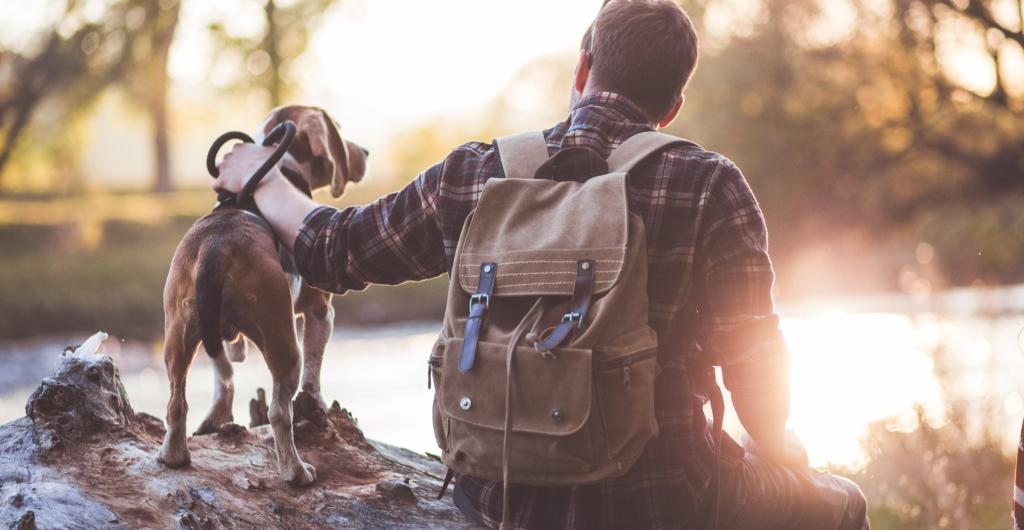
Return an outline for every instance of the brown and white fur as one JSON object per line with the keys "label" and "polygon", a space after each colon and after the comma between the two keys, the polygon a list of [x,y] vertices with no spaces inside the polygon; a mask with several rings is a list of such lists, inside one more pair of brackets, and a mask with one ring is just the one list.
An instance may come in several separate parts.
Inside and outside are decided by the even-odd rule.
{"label": "brown and white fur", "polygon": [[[190,464],[191,459],[186,440],[185,378],[199,344],[203,344],[215,367],[215,400],[210,410],[195,435],[214,432],[223,424],[232,421],[233,384],[231,362],[242,362],[246,353],[246,337],[261,351],[273,378],[273,389],[268,413],[273,433],[280,471],[286,481],[295,485],[308,485],[316,479],[315,469],[300,459],[294,443],[292,425],[292,399],[300,387],[323,403],[319,378],[324,349],[332,333],[334,313],[330,295],[304,284],[289,264],[290,256],[278,245],[264,221],[240,209],[217,210],[197,221],[188,231],[175,252],[164,289],[165,334],[164,355],[171,393],[167,409],[167,431],[156,459],[172,469]],[[289,105],[272,111],[255,136],[257,143],[276,125],[288,119],[297,125],[297,134],[281,164],[302,176],[311,190],[329,186],[334,198],[341,195],[347,182],[360,180],[365,172],[366,151],[340,137],[333,120],[319,108]],[[302,347],[297,343],[296,320],[300,316],[303,320]]]}

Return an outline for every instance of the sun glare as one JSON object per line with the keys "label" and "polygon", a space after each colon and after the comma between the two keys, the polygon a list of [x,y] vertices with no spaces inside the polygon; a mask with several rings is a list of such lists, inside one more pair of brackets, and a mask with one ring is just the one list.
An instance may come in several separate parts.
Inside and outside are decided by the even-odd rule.
{"label": "sun glare", "polygon": [[836,464],[855,466],[864,463],[859,441],[868,423],[883,418],[894,418],[888,428],[899,429],[904,423],[913,422],[913,407],[917,404],[936,404],[940,402],[939,388],[932,375],[932,362],[918,339],[913,321],[908,316],[892,314],[848,314],[838,313],[818,317],[785,319],[783,329],[791,353],[792,407],[789,427],[795,430],[807,447],[812,465]]}

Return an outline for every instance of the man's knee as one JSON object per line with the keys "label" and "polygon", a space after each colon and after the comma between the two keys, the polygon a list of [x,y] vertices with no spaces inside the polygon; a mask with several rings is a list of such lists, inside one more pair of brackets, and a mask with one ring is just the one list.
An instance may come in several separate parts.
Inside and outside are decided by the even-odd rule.
{"label": "man's knee", "polygon": [[869,525],[867,514],[867,502],[863,492],[856,483],[843,477],[831,476],[832,488],[845,496],[845,506],[835,530],[869,530]]}

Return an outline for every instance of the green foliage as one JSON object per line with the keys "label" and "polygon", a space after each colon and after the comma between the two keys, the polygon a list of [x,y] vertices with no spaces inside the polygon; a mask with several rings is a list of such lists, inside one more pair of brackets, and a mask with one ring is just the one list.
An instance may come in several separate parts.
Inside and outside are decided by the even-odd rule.
{"label": "green foliage", "polygon": [[[209,211],[214,199],[208,190],[167,194],[90,195],[69,199],[0,200],[0,246],[3,250],[3,265],[0,269],[0,339],[21,338],[59,332],[104,330],[117,336],[151,340],[161,338],[163,330],[162,290],[172,255],[180,239],[195,220]],[[335,298],[338,322],[345,325],[375,325],[405,321],[440,320],[447,283],[443,278],[430,282],[413,283],[391,288],[376,288]]]}
{"label": "green foliage", "polygon": [[236,91],[245,91],[257,88],[265,92],[270,107],[281,106],[296,89],[291,80],[298,77],[290,74],[292,66],[305,52],[312,34],[317,30],[325,12],[335,4],[338,0],[297,0],[283,4],[276,0],[262,0],[263,25],[259,33],[254,35],[237,35],[230,33],[222,21],[215,21],[209,25],[209,30],[219,45],[210,67],[226,62],[233,65],[244,65],[244,68],[233,68],[235,79],[227,83],[229,88]]}
{"label": "green foliage", "polygon": [[[166,56],[177,20],[179,5],[176,0],[117,0],[106,3],[98,14],[89,11],[94,5],[73,0],[67,0],[49,25],[43,27],[32,45],[23,50],[0,49],[0,106],[0,176],[17,151],[19,158],[53,154],[52,149],[66,146],[70,137],[66,131],[68,123],[78,117],[108,88],[119,83],[147,83],[155,77],[163,80],[147,88],[158,95],[156,103],[162,103],[166,92]],[[56,153],[71,155],[61,158],[66,179],[58,182],[66,187],[74,187],[75,168],[66,169],[77,160],[75,149],[64,149]],[[42,139],[42,149],[36,149],[37,144],[21,141],[31,127],[36,129],[35,136]],[[163,60],[150,61],[150,53]],[[60,138],[56,141],[47,140],[52,134]]]}
{"label": "green foliage", "polygon": [[[0,337],[15,337],[40,335],[60,330],[83,331],[101,329],[119,336],[151,339],[158,335],[162,328],[162,286],[169,262],[178,241],[192,222],[187,218],[174,218],[165,224],[156,226],[120,221],[108,221],[99,225],[100,241],[91,246],[85,241],[96,236],[84,232],[82,226],[58,225],[48,227],[7,225],[0,232],[4,247],[11,250],[0,273]],[[31,239],[28,248],[15,243]]]}
{"label": "green foliage", "polygon": [[930,418],[921,407],[917,408],[911,429],[894,420],[882,420],[871,425],[862,440],[867,464],[863,469],[845,473],[857,481],[870,501],[873,529],[924,530],[938,528],[957,530],[994,530],[1010,527],[1010,495],[1012,490],[1014,467],[1013,459],[1004,453],[996,422],[1002,415],[1001,401],[990,396],[981,398],[961,387],[966,364],[954,353],[941,345],[932,352],[933,372],[939,383],[945,408],[941,418]]}
{"label": "green foliage", "polygon": [[938,426],[931,424],[921,413],[916,429],[909,432],[893,429],[882,422],[872,425],[864,437],[868,463],[865,469],[853,474],[852,478],[861,486],[871,503],[872,526],[879,529],[926,530],[938,527],[967,530],[1001,529],[1009,526],[1009,498],[1014,470],[1013,461],[1004,454],[997,440],[978,441],[955,419]]}
{"label": "green foliage", "polygon": [[[683,114],[672,129],[734,159],[747,175],[765,211],[782,284],[799,284],[801,280],[786,273],[798,269],[798,257],[809,248],[827,248],[827,259],[816,265],[841,273],[872,269],[880,261],[897,261],[884,254],[885,245],[898,241],[910,250],[922,240],[937,246],[939,263],[950,283],[1024,281],[1024,242],[1009,228],[1024,223],[1024,122],[1020,118],[1024,92],[1000,75],[990,92],[982,92],[949,68],[949,52],[940,52],[944,41],[972,34],[989,43],[995,69],[1021,49],[1022,40],[994,36],[991,24],[978,20],[993,7],[987,0],[972,0],[965,12],[939,0],[895,0],[881,4],[856,0],[842,2],[852,13],[841,23],[828,18],[829,8],[823,1],[787,3],[766,0],[760,4],[764,17],[749,33],[711,42],[690,86]],[[890,269],[877,289],[896,288],[899,267]],[[876,253],[843,243],[873,241]],[[832,34],[816,34],[816,27],[835,27]]]}

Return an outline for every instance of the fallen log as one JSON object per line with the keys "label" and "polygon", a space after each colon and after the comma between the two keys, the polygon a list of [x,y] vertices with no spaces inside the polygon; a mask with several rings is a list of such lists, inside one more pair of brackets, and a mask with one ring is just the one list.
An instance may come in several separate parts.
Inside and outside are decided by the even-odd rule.
{"label": "fallen log", "polygon": [[0,426],[0,528],[174,528],[195,529],[228,528],[472,528],[450,501],[450,494],[440,501],[436,499],[445,471],[437,459],[366,439],[349,413],[335,403],[324,413],[309,396],[299,395],[295,402],[295,437],[301,456],[317,468],[317,482],[308,488],[289,487],[278,474],[270,426],[247,427],[225,423],[216,433],[190,438],[192,465],[174,471],[156,462],[155,456],[165,430],[162,420],[133,410],[112,358],[96,352],[103,337],[74,350],[65,350],[53,375],[44,379],[26,403],[26,417]]}

